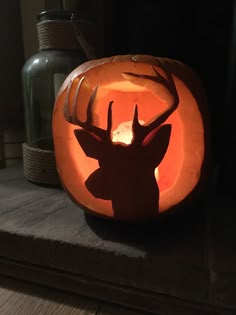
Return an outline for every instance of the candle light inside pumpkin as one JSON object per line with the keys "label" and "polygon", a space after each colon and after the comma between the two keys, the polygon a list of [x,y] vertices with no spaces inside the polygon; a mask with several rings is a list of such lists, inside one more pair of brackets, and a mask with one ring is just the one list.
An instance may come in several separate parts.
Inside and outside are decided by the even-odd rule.
{"label": "candle light inside pumpkin", "polygon": [[[118,143],[116,142],[127,144],[131,144],[132,138],[133,138],[132,125],[133,122],[131,121],[127,121],[119,124],[117,128],[113,131],[112,136],[112,141]],[[142,124],[145,122],[141,121],[139,122]]]}
{"label": "candle light inside pumpkin", "polygon": [[[112,141],[115,143],[123,143],[128,145],[131,144],[133,137],[132,126],[133,122],[131,121],[127,121],[119,124],[117,128],[113,131],[112,136]],[[159,176],[158,167],[156,167],[154,171],[155,176],[157,181],[159,180]],[[139,122],[140,124],[144,124],[144,121],[140,120]]]}

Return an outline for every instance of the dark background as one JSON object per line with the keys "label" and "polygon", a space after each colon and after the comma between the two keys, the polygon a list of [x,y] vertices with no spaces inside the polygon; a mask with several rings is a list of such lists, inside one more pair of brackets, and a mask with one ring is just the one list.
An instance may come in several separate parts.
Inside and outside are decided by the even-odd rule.
{"label": "dark background", "polygon": [[[157,0],[80,0],[76,5],[83,15],[94,21],[98,26],[97,40],[99,44],[99,57],[121,54],[148,54],[176,59],[188,64],[199,74],[205,88],[208,101],[212,135],[212,148],[214,161],[219,168],[220,175],[219,180],[219,191],[229,191],[234,194],[234,179],[236,172],[234,153],[234,146],[236,142],[236,136],[234,119],[236,112],[236,77],[235,73],[236,65],[235,57],[236,53],[236,1],[230,0],[191,1]],[[20,1],[0,2],[0,21],[3,43],[0,53],[0,65],[2,70],[1,85],[0,130],[9,127],[23,126],[23,117],[24,113],[21,86],[21,69],[25,61],[24,57],[21,24]],[[48,9],[58,8],[58,1],[45,1]]]}
{"label": "dark background", "polygon": [[234,126],[235,107],[236,83],[235,71],[236,67],[235,60],[236,51],[234,41],[236,37],[234,33],[235,13],[236,1],[174,1],[168,0],[162,1],[154,0],[138,1],[132,0],[128,1],[120,0],[107,4],[105,12],[105,36],[105,55],[126,54],[149,54],[177,59],[191,66],[198,74],[203,82],[208,100],[210,121],[212,133],[212,149],[214,161],[219,168],[219,192],[234,192],[234,173],[236,176],[234,157],[234,147],[236,140]]}

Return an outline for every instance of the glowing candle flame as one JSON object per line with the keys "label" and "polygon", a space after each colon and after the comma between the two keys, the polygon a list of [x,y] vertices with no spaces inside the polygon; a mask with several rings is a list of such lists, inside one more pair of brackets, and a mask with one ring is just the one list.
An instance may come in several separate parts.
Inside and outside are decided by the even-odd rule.
{"label": "glowing candle flame", "polygon": [[[113,131],[112,137],[112,141],[114,142],[118,142],[126,144],[131,144],[131,142],[133,138],[132,125],[133,122],[131,121],[125,121],[127,122],[122,122],[122,123],[118,125],[117,129]],[[145,122],[141,121],[140,121],[141,124]]]}
{"label": "glowing candle flame", "polygon": [[[125,121],[127,122],[122,122],[122,123],[118,125],[117,129],[114,130],[112,134],[112,141],[116,143],[132,144],[131,143],[133,138],[132,125],[133,122],[131,121]],[[158,167],[156,167],[154,172],[157,182],[159,179],[159,174]],[[141,125],[142,123],[143,125],[144,121],[139,121]]]}

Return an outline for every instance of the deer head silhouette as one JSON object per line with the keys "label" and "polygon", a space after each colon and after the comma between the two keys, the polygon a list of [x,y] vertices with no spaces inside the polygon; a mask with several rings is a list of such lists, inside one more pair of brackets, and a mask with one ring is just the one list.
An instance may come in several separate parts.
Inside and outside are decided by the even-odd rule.
{"label": "deer head silhouette", "polygon": [[171,131],[171,124],[166,124],[162,125],[178,106],[179,99],[175,84],[171,74],[166,66],[158,60],[157,66],[164,71],[165,76],[159,73],[157,69],[153,68],[155,76],[124,72],[125,77],[141,78],[147,80],[151,80],[165,87],[172,97],[172,104],[163,112],[155,117],[151,121],[141,125],[138,118],[138,106],[135,107],[132,123],[132,129],[133,137],[129,146],[122,143],[114,143],[111,138],[112,122],[112,107],[113,101],[110,102],[108,107],[107,124],[106,130],[99,128],[93,124],[92,108],[97,91],[98,85],[94,90],[88,103],[87,112],[87,117],[85,122],[80,121],[76,115],[76,111],[78,92],[85,77],[80,79],[74,98],[72,113],[69,113],[68,100],[65,102],[64,111],[64,117],[70,123],[82,127],[82,129],[75,129],[74,134],[83,150],[88,157],[98,160],[99,168],[92,173],[85,182],[86,187],[94,197],[111,200],[114,213],[117,218],[122,218],[123,213],[135,211],[136,218],[142,218],[142,212],[148,212],[154,216],[158,213],[159,195],[159,191],[154,172],[155,168],[160,164],[167,150],[169,143]]}

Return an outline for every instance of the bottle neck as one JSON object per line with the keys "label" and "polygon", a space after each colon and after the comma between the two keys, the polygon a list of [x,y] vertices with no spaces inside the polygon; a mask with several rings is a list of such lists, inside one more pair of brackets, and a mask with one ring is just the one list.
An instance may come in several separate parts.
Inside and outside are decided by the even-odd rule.
{"label": "bottle neck", "polygon": [[37,24],[37,28],[39,44],[39,49],[40,51],[49,49],[53,49],[60,50],[60,49],[67,50],[81,51],[81,47],[76,37],[75,25],[72,21],[54,20],[47,21],[42,21]]}

